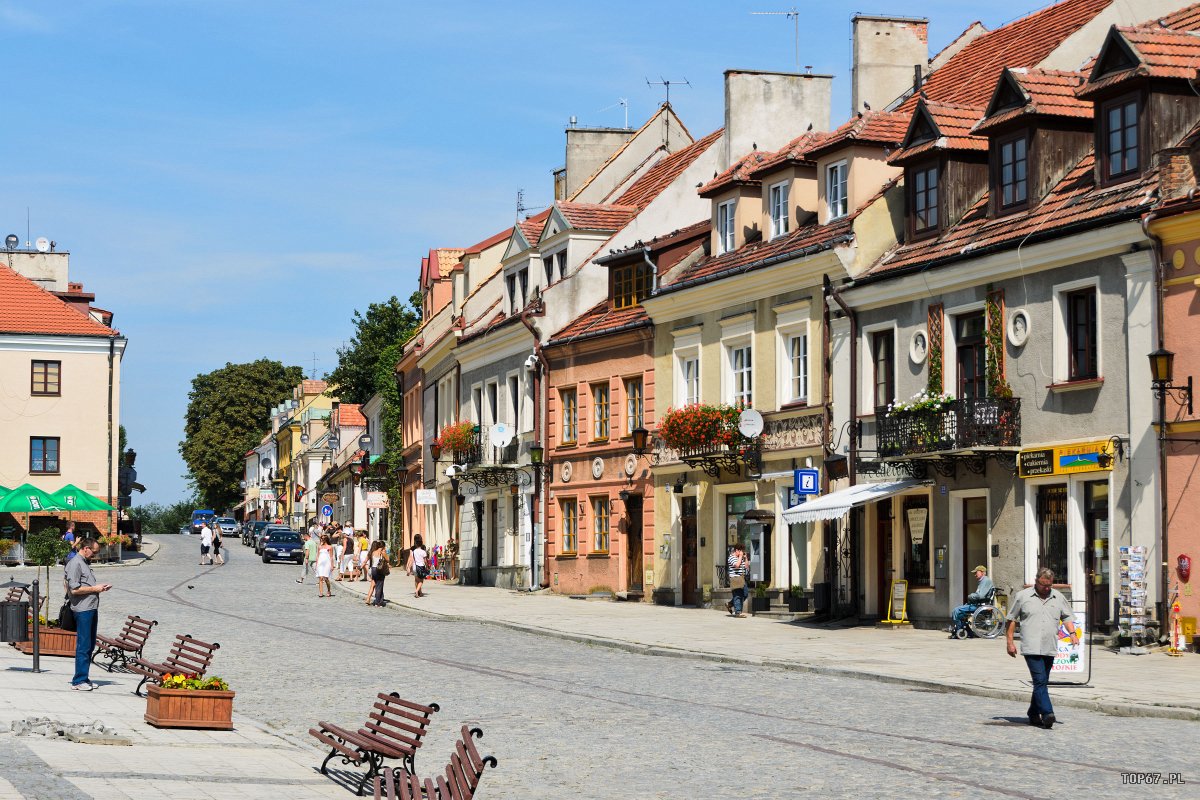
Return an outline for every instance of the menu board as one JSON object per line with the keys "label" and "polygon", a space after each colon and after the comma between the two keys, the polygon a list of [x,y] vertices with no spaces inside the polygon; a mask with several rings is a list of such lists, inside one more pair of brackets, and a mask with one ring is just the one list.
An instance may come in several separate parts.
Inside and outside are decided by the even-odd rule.
{"label": "menu board", "polygon": [[1142,546],[1121,546],[1119,550],[1119,577],[1120,581],[1118,625],[1123,635],[1141,636],[1145,634],[1147,618],[1146,604],[1147,596],[1146,547]]}

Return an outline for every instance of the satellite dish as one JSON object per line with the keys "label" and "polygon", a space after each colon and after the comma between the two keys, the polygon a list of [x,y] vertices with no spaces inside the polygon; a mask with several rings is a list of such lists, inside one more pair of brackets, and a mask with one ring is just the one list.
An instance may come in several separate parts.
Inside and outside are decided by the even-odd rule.
{"label": "satellite dish", "polygon": [[747,409],[743,410],[740,414],[739,419],[739,430],[744,437],[753,438],[761,434],[764,428],[764,423],[761,413],[754,409]]}
{"label": "satellite dish", "polygon": [[35,243],[36,248],[38,252],[45,253],[49,251],[50,247],[50,241],[45,237],[38,237]]}
{"label": "satellite dish", "polygon": [[489,440],[494,447],[503,447],[509,444],[513,438],[513,432],[506,423],[497,423],[491,427],[489,435]]}
{"label": "satellite dish", "polygon": [[8,250],[13,250],[17,248],[19,244],[19,237],[13,233],[6,236],[5,243]]}

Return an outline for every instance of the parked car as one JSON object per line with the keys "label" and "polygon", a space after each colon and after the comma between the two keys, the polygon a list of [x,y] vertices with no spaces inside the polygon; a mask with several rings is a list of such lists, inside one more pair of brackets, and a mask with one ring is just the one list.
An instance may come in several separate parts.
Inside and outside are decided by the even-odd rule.
{"label": "parked car", "polygon": [[191,535],[191,529],[190,525],[184,525],[179,528],[178,533],[181,535]]}
{"label": "parked car", "polygon": [[254,548],[255,554],[262,555],[263,551],[263,547],[268,536],[272,533],[286,531],[290,530],[287,526],[274,524],[265,527],[256,535]]}
{"label": "parked car", "polygon": [[298,564],[303,562],[303,545],[300,533],[292,530],[275,528],[268,531],[263,538],[261,554],[263,563],[269,563],[273,560],[291,560]]}
{"label": "parked car", "polygon": [[256,545],[256,538],[264,528],[271,524],[268,520],[256,520],[247,523],[243,526],[243,530],[241,538],[244,545],[252,547]]}
{"label": "parked car", "polygon": [[219,526],[222,537],[233,537],[237,535],[237,528],[238,524],[235,519],[227,517],[216,518],[215,523]]}

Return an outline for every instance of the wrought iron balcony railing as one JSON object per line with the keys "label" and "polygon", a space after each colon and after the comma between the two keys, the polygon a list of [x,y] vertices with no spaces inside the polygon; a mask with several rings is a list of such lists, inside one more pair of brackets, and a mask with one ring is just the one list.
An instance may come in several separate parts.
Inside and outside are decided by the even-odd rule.
{"label": "wrought iron balcony railing", "polygon": [[509,444],[503,447],[496,447],[491,444],[488,426],[477,426],[470,439],[465,449],[452,451],[453,462],[469,467],[481,466],[479,467],[510,465],[516,463],[519,450],[519,439],[515,436]]}
{"label": "wrought iron balcony railing", "polygon": [[954,400],[938,410],[890,411],[885,407],[876,408],[877,432],[877,449],[881,457],[889,457],[968,450],[979,448],[1010,448],[1020,446],[1020,398],[981,398]]}

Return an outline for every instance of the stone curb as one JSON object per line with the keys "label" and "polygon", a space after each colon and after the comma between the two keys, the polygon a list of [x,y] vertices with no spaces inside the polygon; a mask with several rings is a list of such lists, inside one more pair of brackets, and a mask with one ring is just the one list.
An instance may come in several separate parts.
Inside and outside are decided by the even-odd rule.
{"label": "stone curb", "polygon": [[[1012,690],[895,676],[851,668],[831,667],[772,659],[757,659],[645,644],[593,635],[574,633],[500,620],[421,609],[395,601],[388,601],[386,608],[412,612],[429,617],[486,624],[519,632],[640,654],[737,665],[760,666],[832,677],[851,678],[914,688],[1021,702],[1028,701],[1028,690]],[[1171,706],[1146,706],[1128,703],[1081,700],[1060,695],[1054,697],[1055,704],[1117,716],[1174,719],[1186,721],[1200,721],[1200,710]],[[365,591],[355,586],[344,589],[365,598]]]}
{"label": "stone curb", "polygon": [[144,563],[153,559],[161,547],[160,543],[143,540],[142,549],[138,551],[143,557],[136,560],[104,563],[92,563],[93,569],[103,569],[119,567],[137,567]]}

